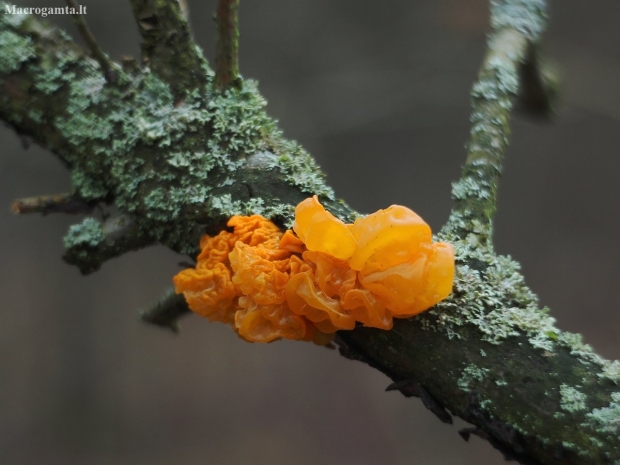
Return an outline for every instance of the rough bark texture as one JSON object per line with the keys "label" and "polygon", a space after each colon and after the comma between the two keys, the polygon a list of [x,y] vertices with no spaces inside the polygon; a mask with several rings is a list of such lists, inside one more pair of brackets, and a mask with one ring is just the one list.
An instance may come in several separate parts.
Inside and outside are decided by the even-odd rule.
{"label": "rough bark texture", "polygon": [[[214,84],[214,75],[192,41],[175,1],[131,1],[142,35],[146,67],[130,61],[118,66],[118,78],[107,82],[101,67],[62,32],[30,16],[4,14],[7,4],[0,2],[0,117],[15,129],[55,153],[72,173],[72,201],[93,205],[100,202],[115,203],[120,213],[102,223],[91,217],[72,227],[65,238],[66,259],[85,272],[95,271],[107,259],[159,242],[182,254],[195,255],[200,235],[221,229],[233,214],[262,214],[284,227],[290,226],[294,205],[311,194],[317,194],[330,211],[348,222],[358,215],[336,197],[311,157],[294,142],[287,141],[264,111],[265,103],[250,80],[219,91]],[[537,0],[505,0],[492,3],[492,28],[486,57],[472,92],[472,127],[468,154],[461,179],[453,186],[454,210],[438,236],[455,244],[457,266],[453,295],[416,319],[398,320],[392,332],[365,328],[339,333],[337,342],[343,355],[369,364],[390,376],[403,394],[417,396],[444,421],[451,421],[447,410],[476,426],[461,433],[483,436],[508,456],[526,463],[620,463],[620,363],[602,360],[574,334],[560,332],[524,282],[516,262],[493,253],[492,223],[504,149],[508,143],[510,111],[519,93],[520,75],[528,80],[521,102],[547,113],[549,106],[533,49],[544,27],[544,2]],[[184,310],[178,299],[168,295],[153,310],[145,313],[145,319],[170,328]]]}

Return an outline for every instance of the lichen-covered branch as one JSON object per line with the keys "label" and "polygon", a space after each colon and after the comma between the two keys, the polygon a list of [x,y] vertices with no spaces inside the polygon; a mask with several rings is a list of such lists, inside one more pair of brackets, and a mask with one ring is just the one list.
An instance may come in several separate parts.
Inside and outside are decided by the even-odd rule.
{"label": "lichen-covered branch", "polygon": [[455,203],[450,219],[444,229],[483,244],[489,243],[492,235],[492,220],[496,210],[497,188],[502,169],[503,158],[510,136],[509,117],[519,89],[520,71],[528,58],[533,59],[530,53],[534,44],[538,42],[543,29],[545,17],[545,2],[541,0],[524,0],[512,1],[500,0],[492,2],[491,15],[492,32],[488,38],[488,48],[476,82],[471,93],[472,102],[471,127],[467,158],[459,181],[453,185],[452,195]]}
{"label": "lichen-covered branch", "polygon": [[[117,82],[106,82],[96,61],[90,59],[62,32],[32,17],[3,14],[0,18],[0,85],[3,95],[0,105],[0,117],[22,134],[26,134],[56,154],[71,171],[73,193],[86,202],[112,202],[128,216],[144,245],[158,241],[181,253],[193,255],[204,231],[218,231],[233,214],[261,213],[282,225],[290,223],[293,206],[311,193],[320,194],[331,207],[346,216],[346,209],[337,202],[311,157],[298,145],[283,139],[274,122],[264,111],[265,101],[258,93],[254,83],[246,81],[242,86],[214,93],[212,73],[205,73],[206,86],[187,95],[183,102],[176,101],[172,87],[148,70],[143,71],[130,64],[119,71]],[[73,237],[81,237],[76,256],[85,257],[81,246],[101,242],[99,233],[90,240],[72,232],[65,241],[69,249],[73,248]],[[102,262],[121,251],[115,248],[115,253],[88,254],[89,262],[82,270],[97,269]],[[98,228],[81,228],[93,232]]]}
{"label": "lichen-covered branch", "polygon": [[[283,227],[290,227],[294,205],[314,193],[333,214],[350,223],[357,214],[336,198],[312,158],[295,143],[286,140],[265,112],[265,103],[251,80],[216,92],[214,78],[191,40],[175,2],[163,0],[131,0],[142,32],[149,67],[142,69],[126,61],[114,83],[105,81],[99,64],[84,54],[65,34],[31,16],[1,15],[0,20],[0,118],[51,151],[72,171],[72,194],[90,204],[115,204],[120,214],[102,223],[92,217],[73,227],[65,239],[67,260],[89,273],[106,260],[130,250],[159,242],[180,253],[195,255],[201,234],[220,231],[229,217],[236,214],[261,214]],[[491,230],[502,160],[508,141],[510,111],[519,92],[519,79],[544,26],[544,3],[540,0],[501,0],[493,3],[489,49],[473,93],[472,133],[462,179],[454,186],[455,208],[440,236],[454,245],[457,269],[452,296],[418,317],[397,321],[392,332],[367,328],[339,332],[336,340],[342,354],[383,371],[395,381],[393,387],[408,395],[416,395],[444,421],[456,414],[476,427],[462,432],[464,438],[476,433],[511,457],[530,463],[596,464],[620,462],[620,363],[603,361],[575,335],[562,332],[526,285],[516,262],[493,253]],[[169,327],[185,309],[181,301],[169,295],[144,318]],[[172,50],[184,56],[182,66],[170,64]]]}
{"label": "lichen-covered branch", "polygon": [[137,250],[152,245],[157,241],[151,236],[146,234],[136,223],[133,216],[126,214],[121,214],[106,219],[103,223],[94,218],[86,218],[81,223],[71,226],[64,240],[66,252],[62,258],[68,263],[77,266],[83,274],[88,274],[98,270],[103,262],[121,255],[127,252]]}

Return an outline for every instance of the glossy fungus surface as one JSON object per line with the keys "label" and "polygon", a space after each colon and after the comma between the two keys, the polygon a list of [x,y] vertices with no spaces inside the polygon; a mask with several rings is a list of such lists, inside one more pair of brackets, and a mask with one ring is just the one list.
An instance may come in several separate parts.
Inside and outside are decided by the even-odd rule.
{"label": "glossy fungus surface", "polygon": [[327,343],[337,330],[353,329],[356,324],[391,330],[394,317],[408,317],[428,309],[450,294],[454,275],[454,259],[452,246],[448,243],[433,243],[430,228],[417,214],[405,207],[396,205],[359,219],[353,224],[346,224],[326,211],[315,196],[305,200],[297,206],[293,231],[282,232],[270,221],[260,216],[235,216],[228,222],[233,232],[223,231],[215,237],[204,236],[195,269],[184,270],[174,278],[176,291],[183,294],[192,310],[205,318],[230,324],[242,338],[254,342],[269,342],[283,338]]}

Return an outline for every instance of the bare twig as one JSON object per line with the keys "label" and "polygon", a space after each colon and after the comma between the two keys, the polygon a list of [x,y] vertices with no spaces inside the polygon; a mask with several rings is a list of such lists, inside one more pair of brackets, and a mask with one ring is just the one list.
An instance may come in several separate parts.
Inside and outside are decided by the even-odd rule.
{"label": "bare twig", "polygon": [[89,213],[93,210],[94,206],[74,197],[72,194],[64,193],[59,194],[19,199],[15,200],[11,205],[11,210],[16,214],[41,213],[44,215],[52,213],[84,214]]}
{"label": "bare twig", "polygon": [[118,77],[118,74],[113,65],[99,45],[89,29],[83,16],[79,13],[80,7],[76,4],[74,0],[67,0],[68,6],[76,12],[72,15],[75,24],[84,40],[92,53],[94,59],[98,62],[102,69],[105,77],[108,82],[115,82]]}
{"label": "bare twig", "polygon": [[238,43],[239,39],[238,16],[239,0],[219,0],[219,4],[216,18],[217,22],[218,34],[216,48],[216,70],[215,83],[217,88],[221,90],[237,84],[238,78]]}
{"label": "bare twig", "polygon": [[140,318],[145,322],[170,329],[177,334],[180,330],[178,319],[183,316],[191,313],[183,295],[177,294],[170,287],[150,309],[140,311]]}

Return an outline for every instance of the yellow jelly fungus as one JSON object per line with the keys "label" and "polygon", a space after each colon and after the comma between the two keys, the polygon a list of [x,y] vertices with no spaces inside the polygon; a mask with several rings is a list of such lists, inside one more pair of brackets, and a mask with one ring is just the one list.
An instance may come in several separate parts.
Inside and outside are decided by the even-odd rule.
{"label": "yellow jelly fungus", "polygon": [[215,237],[204,236],[195,269],[184,270],[174,278],[177,293],[183,293],[191,309],[206,318],[231,324],[241,337],[251,342],[269,342],[283,338],[328,343],[337,330],[352,329],[358,324],[384,329],[392,329],[393,317],[408,317],[428,309],[451,294],[454,273],[454,256],[450,243],[433,243],[430,228],[417,214],[403,206],[393,206],[359,219],[353,225],[347,225],[325,210],[315,196],[302,202],[296,207],[293,231],[282,232],[270,221],[260,216],[234,216],[227,224],[234,232],[223,231]]}
{"label": "yellow jelly fungus", "polygon": [[[430,227],[414,212],[403,206],[394,205],[386,209],[356,220],[351,230],[357,242],[355,253],[349,261],[350,266],[354,269],[360,271],[368,264],[378,269],[385,269],[398,264],[412,261],[422,244],[430,243],[432,239]],[[371,263],[366,263],[371,259]]]}
{"label": "yellow jelly fungus", "polygon": [[308,250],[323,252],[340,259],[346,259],[352,256],[356,250],[356,241],[349,229],[344,223],[325,210],[318,200],[316,196],[301,202],[296,208],[295,213],[295,221],[293,229],[298,236],[305,244]]}

